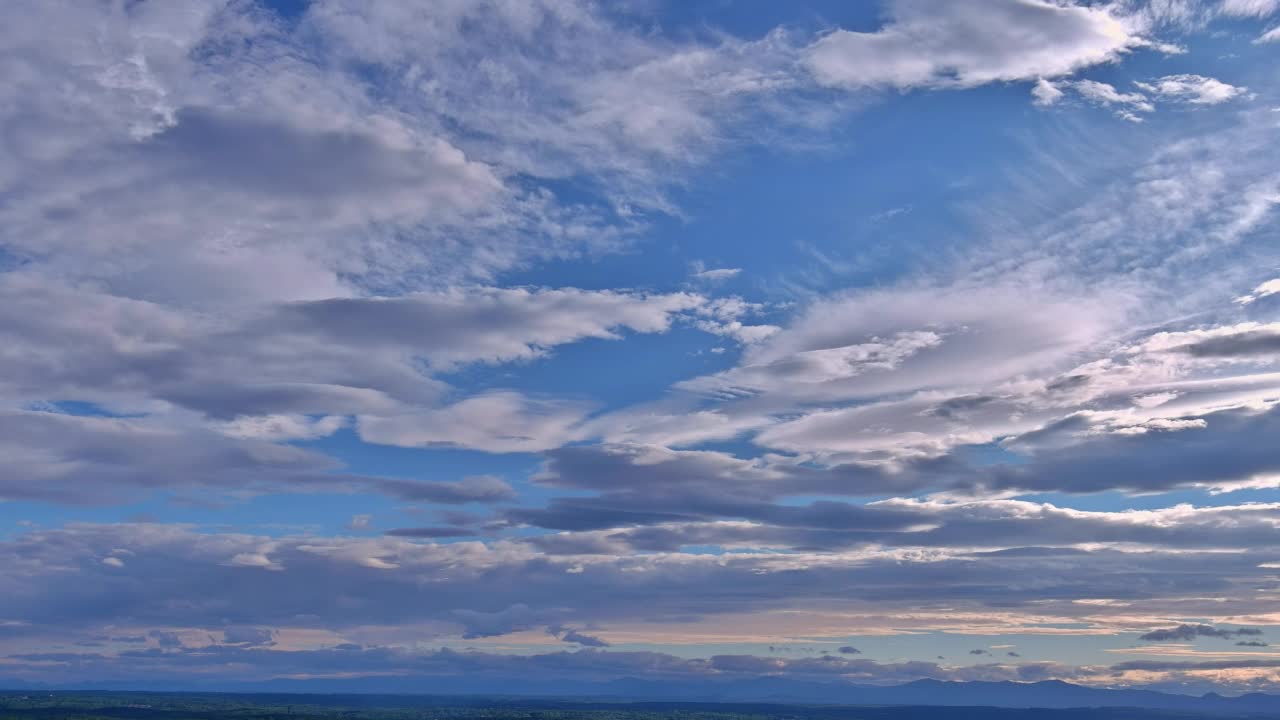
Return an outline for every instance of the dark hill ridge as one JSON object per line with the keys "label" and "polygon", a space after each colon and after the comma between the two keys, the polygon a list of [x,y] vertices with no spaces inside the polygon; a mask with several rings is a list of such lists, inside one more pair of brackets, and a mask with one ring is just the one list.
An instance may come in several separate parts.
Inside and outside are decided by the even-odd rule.
{"label": "dark hill ridge", "polygon": [[[921,680],[895,686],[863,686],[769,678],[723,682],[663,681],[630,677],[602,683],[454,677],[383,677],[346,680],[279,680],[201,688],[207,692],[253,693],[253,697],[297,698],[299,694],[308,694],[306,703],[341,704],[363,707],[427,707],[505,704],[527,706],[547,703],[581,707],[612,703],[652,705],[667,703],[715,704],[719,706],[750,705],[806,706],[813,716],[821,716],[821,706],[917,706],[1068,709],[1091,708],[1137,708],[1221,715],[1280,717],[1280,695],[1256,693],[1231,698],[1212,693],[1201,696],[1182,695],[1143,689],[1110,689],[1086,687],[1060,681],[1024,682],[953,682]],[[145,688],[101,685],[93,691],[141,691]],[[0,683],[0,686],[18,687],[17,683]]]}
{"label": "dark hill ridge", "polygon": [[0,717],[4,720],[252,720],[944,720],[1195,720],[1214,717],[1262,720],[1280,715],[1237,713],[1219,715],[1199,711],[1121,708],[1029,709],[962,706],[881,705],[877,706],[785,705],[757,703],[619,702],[408,695],[241,694],[116,692],[43,692],[30,695],[0,693]]}
{"label": "dark hill ridge", "polygon": [[895,686],[859,686],[802,682],[776,677],[714,685],[708,683],[676,685],[645,680],[622,680],[607,684],[620,696],[638,698],[665,698],[699,700],[858,705],[978,706],[1016,708],[1057,708],[1128,707],[1221,713],[1273,713],[1280,718],[1280,696],[1257,693],[1232,698],[1212,693],[1201,696],[1182,695],[1141,689],[1108,689],[1088,687],[1055,680],[1030,683],[1006,682],[954,682],[922,680]]}

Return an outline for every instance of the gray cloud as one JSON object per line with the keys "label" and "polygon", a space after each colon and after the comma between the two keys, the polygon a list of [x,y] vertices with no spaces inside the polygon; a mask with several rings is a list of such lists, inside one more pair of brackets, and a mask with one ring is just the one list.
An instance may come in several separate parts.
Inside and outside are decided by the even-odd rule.
{"label": "gray cloud", "polygon": [[825,656],[814,658],[785,658],[742,655],[718,655],[705,658],[683,658],[662,653],[606,651],[594,648],[527,655],[513,655],[444,649],[420,653],[392,647],[364,647],[348,643],[331,649],[281,652],[269,649],[214,646],[169,652],[134,651],[115,656],[91,653],[25,653],[8,656],[22,677],[54,681],[71,676],[91,676],[110,681],[150,677],[163,681],[181,680],[195,670],[212,680],[258,680],[306,672],[357,672],[403,676],[420,685],[448,677],[456,688],[459,678],[516,683],[544,683],[557,680],[597,682],[629,677],[654,681],[711,683],[768,676],[827,682],[892,684],[925,677],[943,680],[1012,680],[1029,681],[1051,677],[1070,678],[1081,673],[1077,668],[1051,664],[948,667],[930,662],[881,663],[869,660]]}
{"label": "gray cloud", "polygon": [[1141,635],[1139,639],[1158,642],[1183,640],[1188,641],[1201,637],[1206,637],[1227,639],[1240,636],[1254,636],[1261,635],[1261,630],[1254,628],[1241,628],[1234,630],[1218,628],[1210,625],[1198,624],[1182,624],[1172,628],[1155,630]]}
{"label": "gray cloud", "polygon": [[610,646],[610,643],[596,636],[588,634],[576,629],[563,627],[564,626],[555,625],[547,628],[548,633],[558,638],[565,643],[576,644],[585,647],[601,648]]}
{"label": "gray cloud", "polygon": [[271,629],[246,626],[229,627],[223,630],[223,642],[229,645],[238,645],[246,647],[267,647],[275,644],[275,632]]}
{"label": "gray cloud", "polygon": [[[402,537],[257,536],[229,533],[201,533],[176,525],[79,526],[57,531],[34,531],[0,544],[1,617],[25,621],[28,633],[70,632],[80,627],[96,637],[105,625],[222,630],[228,627],[346,629],[369,625],[418,625],[477,638],[548,626],[589,627],[661,617],[735,616],[838,603],[880,613],[945,609],[947,613],[1058,612],[1067,617],[1106,616],[1106,608],[1072,603],[1077,599],[1141,602],[1149,613],[1171,615],[1215,613],[1242,615],[1267,611],[1266,563],[1274,558],[1275,546],[1239,547],[1236,552],[1043,548],[1020,551],[901,553],[889,547],[847,558],[820,552],[638,555],[629,553],[568,557],[540,554],[533,544],[516,542],[435,544]],[[123,568],[102,565],[103,547],[129,551]],[[1038,571],[1048,562],[1056,569],[1051,578]],[[1222,604],[1202,601],[1208,597],[1230,598]],[[326,593],[304,591],[323,584]]]}
{"label": "gray cloud", "polygon": [[416,538],[446,538],[475,536],[475,531],[465,527],[457,527],[446,526],[442,527],[427,527],[399,528],[388,530],[385,534],[393,537]]}
{"label": "gray cloud", "polygon": [[1185,346],[1185,352],[1196,357],[1217,357],[1224,358],[1280,354],[1280,333],[1267,330],[1259,330],[1209,338]]}

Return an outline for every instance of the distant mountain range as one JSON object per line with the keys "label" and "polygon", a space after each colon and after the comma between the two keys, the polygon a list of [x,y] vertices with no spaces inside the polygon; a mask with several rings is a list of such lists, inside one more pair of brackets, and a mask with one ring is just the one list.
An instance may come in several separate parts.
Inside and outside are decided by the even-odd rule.
{"label": "distant mountain range", "polygon": [[[339,680],[275,680],[172,689],[178,691],[249,693],[256,695],[284,693],[324,694],[326,703],[366,706],[433,706],[491,704],[531,698],[536,702],[600,704],[620,702],[649,704],[684,703],[807,705],[887,705],[1067,709],[1090,708],[1134,708],[1182,711],[1210,714],[1259,715],[1280,718],[1280,695],[1255,693],[1232,697],[1210,693],[1198,697],[1141,689],[1101,689],[1058,681],[1028,682],[952,682],[921,680],[894,686],[862,686],[767,677],[727,682],[677,682],[635,678],[625,678],[607,682],[560,681],[451,677],[377,677]],[[85,683],[75,689],[115,691],[158,691],[162,688]],[[23,683],[0,681],[0,687],[24,690]],[[71,689],[47,687],[43,690]]]}

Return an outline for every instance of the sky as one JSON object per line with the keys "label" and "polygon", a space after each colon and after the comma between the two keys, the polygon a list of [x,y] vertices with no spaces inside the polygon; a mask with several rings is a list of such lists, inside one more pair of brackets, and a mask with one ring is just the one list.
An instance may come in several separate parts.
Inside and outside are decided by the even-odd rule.
{"label": "sky", "polygon": [[618,678],[720,682],[769,676],[834,683],[1058,679],[1101,687],[1280,692],[1280,513],[1280,76],[1280,0],[890,0],[861,2],[733,0],[136,1],[10,0],[0,11],[0,679],[9,685],[198,687],[275,678],[322,681],[413,677],[605,682]]}

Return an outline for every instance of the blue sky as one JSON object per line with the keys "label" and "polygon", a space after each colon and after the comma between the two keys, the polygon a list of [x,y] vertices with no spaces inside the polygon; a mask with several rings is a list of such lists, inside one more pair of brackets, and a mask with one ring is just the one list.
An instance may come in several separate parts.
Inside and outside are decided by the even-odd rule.
{"label": "blue sky", "polygon": [[1276,0],[885,2],[279,2],[196,0],[186,3],[18,3],[1,10],[0,215],[0,681],[205,686],[276,677],[323,679],[475,673],[565,679],[699,677],[710,683],[766,674],[839,683],[1041,678],[1194,692],[1280,690],[1276,633],[1280,510],[1280,253],[1276,248],[1279,4]]}

